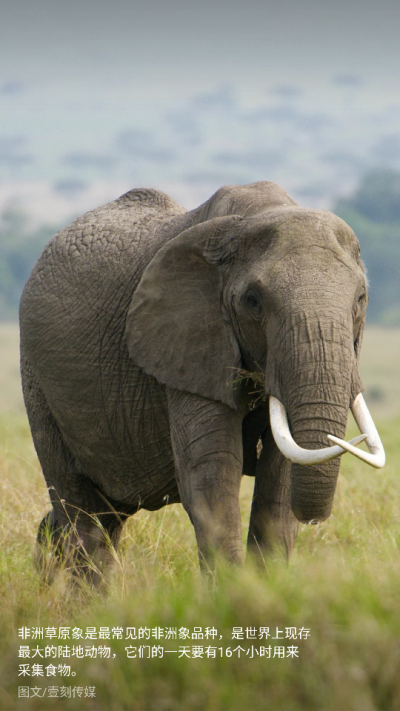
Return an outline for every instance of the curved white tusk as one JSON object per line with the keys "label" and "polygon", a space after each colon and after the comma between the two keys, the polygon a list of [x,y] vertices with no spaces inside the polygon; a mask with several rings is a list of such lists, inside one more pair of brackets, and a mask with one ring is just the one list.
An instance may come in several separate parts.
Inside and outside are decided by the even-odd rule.
{"label": "curved white tusk", "polygon": [[[284,456],[294,463],[304,465],[322,464],[345,453],[346,448],[341,446],[333,446],[317,450],[310,450],[304,449],[295,443],[290,432],[287,417],[286,411],[282,403],[275,396],[270,395],[269,402],[271,429],[276,445]],[[359,444],[366,439],[368,435],[363,434],[351,440],[349,444],[353,446]]]}
{"label": "curved white tusk", "polygon": [[329,439],[342,447],[370,465],[376,468],[382,468],[385,464],[385,452],[383,446],[376,428],[363,397],[362,393],[359,393],[355,399],[351,407],[352,413],[361,432],[365,432],[367,435],[366,443],[370,453],[355,449],[351,444],[331,435],[327,435]]}

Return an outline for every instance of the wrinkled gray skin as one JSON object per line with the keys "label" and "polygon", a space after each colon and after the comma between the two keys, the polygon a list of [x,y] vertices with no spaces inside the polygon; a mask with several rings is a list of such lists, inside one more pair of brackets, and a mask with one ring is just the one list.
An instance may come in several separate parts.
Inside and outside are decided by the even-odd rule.
{"label": "wrinkled gray skin", "polygon": [[[224,187],[197,209],[187,212],[166,195],[155,190],[133,190],[111,203],[84,215],[52,238],[35,266],[23,293],[20,312],[23,391],[33,438],[49,491],[53,510],[39,526],[38,543],[42,542],[46,524],[58,544],[60,530],[74,521],[77,527],[68,544],[91,554],[104,565],[110,555],[100,529],[87,514],[96,514],[116,546],[125,518],[141,509],[156,510],[168,503],[182,502],[194,527],[202,562],[209,560],[216,549],[233,562],[243,561],[238,489],[243,473],[256,478],[247,546],[260,554],[279,545],[289,557],[300,522],[322,521],[330,515],[341,459],[314,466],[295,465],[286,460],[272,441],[267,402],[254,393],[254,384],[237,378],[238,368],[265,374],[265,395],[274,394],[285,406],[294,440],[310,450],[328,446],[327,433],[344,437],[350,403],[362,389],[357,367],[367,300],[365,278],[355,234],[341,219],[326,211],[301,208],[277,185],[265,181],[249,185]],[[262,438],[262,453],[257,459],[257,441]]]}

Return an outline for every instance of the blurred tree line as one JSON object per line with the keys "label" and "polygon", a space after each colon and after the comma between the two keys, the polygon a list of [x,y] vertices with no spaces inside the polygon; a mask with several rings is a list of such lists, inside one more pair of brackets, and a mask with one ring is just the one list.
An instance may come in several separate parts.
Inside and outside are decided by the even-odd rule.
{"label": "blurred tree line", "polygon": [[52,226],[42,226],[34,230],[30,227],[28,217],[19,208],[8,207],[0,215],[0,321],[15,321],[18,317],[19,300],[25,283],[35,262],[49,239],[60,228]]}
{"label": "blurred tree line", "polygon": [[[370,300],[368,310],[368,322],[391,326],[400,326],[400,173],[390,170],[382,170],[369,173],[362,180],[359,186],[350,197],[341,199],[331,208],[353,228],[361,244],[361,254],[368,271],[370,287]],[[0,320],[16,320],[18,316],[18,306],[21,293],[32,267],[47,242],[59,227],[53,226],[45,226],[32,230],[27,217],[18,209],[9,207],[0,216]]]}
{"label": "blurred tree line", "polygon": [[400,326],[400,173],[390,170],[382,170],[369,173],[363,179],[353,195],[345,199],[340,199],[332,210],[350,225],[358,237],[361,248],[361,256],[367,268],[369,284],[368,322],[389,326]]}

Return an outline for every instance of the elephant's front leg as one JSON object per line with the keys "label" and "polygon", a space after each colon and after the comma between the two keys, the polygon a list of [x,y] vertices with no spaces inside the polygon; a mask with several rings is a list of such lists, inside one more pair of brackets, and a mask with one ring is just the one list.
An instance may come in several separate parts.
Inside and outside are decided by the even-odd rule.
{"label": "elephant's front leg", "polygon": [[179,489],[182,503],[190,518],[195,530],[199,550],[200,564],[209,566],[216,553],[220,553],[231,562],[238,563],[243,562],[243,551],[239,502],[239,493],[242,471],[242,445],[241,432],[242,416],[224,404],[195,395],[174,390],[168,390],[168,397],[171,436]]}
{"label": "elephant's front leg", "polygon": [[255,482],[248,538],[248,551],[253,554],[262,562],[264,553],[281,552],[288,560],[293,549],[298,529],[298,522],[291,510],[290,471],[291,464],[281,453],[275,444],[269,425],[262,437],[262,451],[256,467]]}

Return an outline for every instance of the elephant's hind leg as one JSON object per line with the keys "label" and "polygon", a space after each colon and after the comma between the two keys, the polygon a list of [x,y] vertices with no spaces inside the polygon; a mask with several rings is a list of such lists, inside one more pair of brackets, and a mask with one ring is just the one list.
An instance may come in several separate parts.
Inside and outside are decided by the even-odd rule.
{"label": "elephant's hind leg", "polygon": [[103,578],[103,571],[112,564],[125,517],[119,514],[85,475],[82,468],[65,443],[57,423],[51,412],[45,397],[28,362],[23,358],[21,367],[24,397],[34,444],[48,488],[52,509],[43,519],[39,525],[35,558],[36,566],[45,579],[51,581],[59,564],[95,583],[100,582]]}

